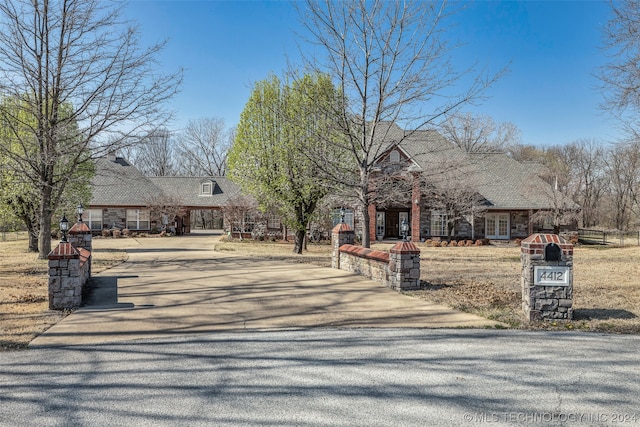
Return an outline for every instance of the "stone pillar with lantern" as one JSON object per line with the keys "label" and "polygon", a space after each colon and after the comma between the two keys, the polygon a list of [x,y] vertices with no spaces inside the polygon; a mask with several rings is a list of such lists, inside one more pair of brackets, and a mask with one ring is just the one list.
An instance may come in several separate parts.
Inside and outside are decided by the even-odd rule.
{"label": "stone pillar with lantern", "polygon": [[[49,278],[48,287],[49,309],[56,310],[74,309],[80,306],[82,302],[83,287],[90,276],[90,267],[91,251],[83,247],[78,247],[73,244],[68,237],[70,233],[69,222],[64,214],[59,224],[62,235],[61,242],[48,254]],[[77,232],[73,235],[72,239],[79,239],[86,243],[84,237],[86,233],[81,220],[82,208],[78,209],[80,225],[76,228]],[[89,249],[92,243],[89,238]]]}

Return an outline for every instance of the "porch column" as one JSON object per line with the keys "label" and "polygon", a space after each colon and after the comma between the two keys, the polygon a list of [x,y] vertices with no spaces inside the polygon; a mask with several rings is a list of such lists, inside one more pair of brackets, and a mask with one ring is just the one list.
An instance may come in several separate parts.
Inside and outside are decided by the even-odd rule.
{"label": "porch column", "polygon": [[369,220],[369,234],[370,242],[375,242],[376,240],[376,216],[377,208],[375,204],[371,204],[368,206]]}
{"label": "porch column", "polygon": [[415,175],[414,177],[412,188],[411,207],[411,241],[416,242],[420,242],[421,207],[421,188],[419,179]]}
{"label": "porch column", "polygon": [[190,234],[191,232],[191,225],[190,221],[191,215],[191,211],[188,209],[187,209],[185,214],[184,221],[185,230],[185,234]]}

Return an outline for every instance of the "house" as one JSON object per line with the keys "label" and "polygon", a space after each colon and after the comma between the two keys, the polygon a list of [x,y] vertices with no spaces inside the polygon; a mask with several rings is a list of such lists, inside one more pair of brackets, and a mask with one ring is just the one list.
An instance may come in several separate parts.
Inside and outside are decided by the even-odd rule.
{"label": "house", "polygon": [[146,177],[125,159],[112,154],[96,160],[96,172],[92,182],[93,193],[89,206],[84,210],[83,221],[93,230],[98,232],[104,229],[123,228],[139,232],[148,232],[165,228],[172,230],[178,234],[191,233],[191,212],[195,210],[220,210],[232,198],[239,194],[239,188],[225,177]]}
{"label": "house", "polygon": [[[404,131],[394,124],[384,124],[385,149],[376,164],[378,172],[374,177],[374,203],[369,206],[370,226],[369,232],[371,240],[402,237],[402,224],[405,223],[412,240],[439,239],[451,237],[458,239],[487,239],[506,240],[525,237],[536,232],[552,230],[556,224],[543,218],[552,216],[543,214],[565,210],[579,210],[578,206],[556,190],[542,178],[540,165],[520,163],[503,153],[467,153],[448,141],[435,130]],[[565,228],[572,228],[577,225],[569,223]]]}

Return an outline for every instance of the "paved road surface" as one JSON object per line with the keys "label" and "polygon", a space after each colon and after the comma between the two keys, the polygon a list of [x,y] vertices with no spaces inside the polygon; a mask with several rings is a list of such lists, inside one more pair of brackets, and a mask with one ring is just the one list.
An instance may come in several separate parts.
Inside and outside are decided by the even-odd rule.
{"label": "paved road surface", "polygon": [[576,333],[523,332],[492,330],[457,330],[379,329],[321,329],[271,332],[223,332],[187,337],[35,349],[16,353],[0,353],[0,426],[406,426],[531,425],[630,426],[640,424],[640,337]]}

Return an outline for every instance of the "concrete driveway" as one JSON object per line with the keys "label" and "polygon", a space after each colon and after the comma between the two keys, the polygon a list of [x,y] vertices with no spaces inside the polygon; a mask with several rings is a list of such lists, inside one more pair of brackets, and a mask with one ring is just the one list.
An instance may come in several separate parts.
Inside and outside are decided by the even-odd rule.
{"label": "concrete driveway", "polygon": [[481,327],[495,326],[496,322],[402,295],[368,279],[339,270],[302,264],[257,260],[214,251],[216,235],[195,234],[187,237],[133,239],[118,241],[127,244],[128,261],[93,277],[91,297],[85,307],[73,313],[31,342],[30,347],[90,344],[137,339],[239,330],[274,330],[323,327],[382,328],[410,327],[414,328]]}

